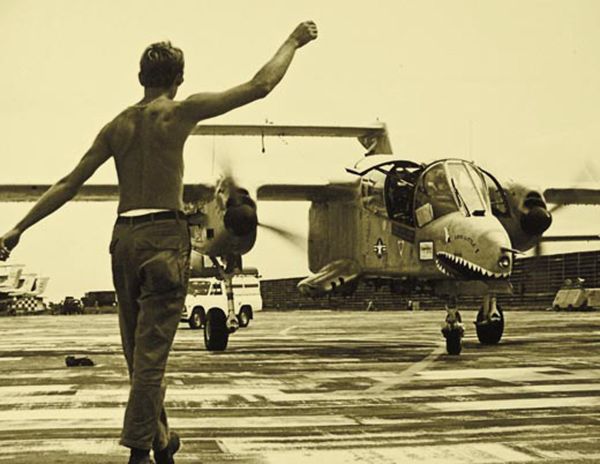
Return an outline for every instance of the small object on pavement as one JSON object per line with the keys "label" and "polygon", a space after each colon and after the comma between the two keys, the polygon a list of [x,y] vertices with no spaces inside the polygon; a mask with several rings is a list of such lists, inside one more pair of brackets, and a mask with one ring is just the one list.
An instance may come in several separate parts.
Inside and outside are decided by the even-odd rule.
{"label": "small object on pavement", "polygon": [[74,356],[67,356],[65,359],[66,366],[69,367],[93,366],[95,365],[93,361],[90,358],[86,357],[80,357],[78,358]]}

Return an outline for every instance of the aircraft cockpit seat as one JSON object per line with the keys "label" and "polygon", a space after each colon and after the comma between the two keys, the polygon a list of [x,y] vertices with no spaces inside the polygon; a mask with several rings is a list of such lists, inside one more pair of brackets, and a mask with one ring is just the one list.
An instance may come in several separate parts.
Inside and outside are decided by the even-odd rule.
{"label": "aircraft cockpit seat", "polygon": [[409,225],[413,225],[413,220],[412,207],[416,182],[418,178],[418,174],[403,168],[401,169],[395,168],[390,170],[386,179],[386,190],[388,215],[392,219]]}

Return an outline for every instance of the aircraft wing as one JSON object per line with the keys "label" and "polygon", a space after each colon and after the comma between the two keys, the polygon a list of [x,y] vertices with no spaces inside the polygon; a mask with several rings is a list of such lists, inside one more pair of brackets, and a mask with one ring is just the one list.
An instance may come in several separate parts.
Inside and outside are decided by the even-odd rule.
{"label": "aircraft wing", "polygon": [[[0,202],[32,202],[37,201],[42,194],[51,187],[47,184],[15,184],[11,185],[0,185]],[[113,184],[90,184],[83,185],[74,199],[76,201],[117,201],[119,196],[118,186]],[[184,187],[184,202],[207,202],[214,196],[214,186],[205,184],[186,184]]]}
{"label": "aircraft wing", "polygon": [[[0,202],[35,202],[46,191],[51,187],[47,184],[14,184],[12,185],[0,185]],[[78,194],[75,198],[76,201],[114,201],[118,200],[118,187],[115,185],[100,185],[84,185]]]}
{"label": "aircraft wing", "polygon": [[548,203],[559,205],[600,205],[600,188],[586,187],[569,187],[567,188],[549,188],[544,191],[544,197]]}
{"label": "aircraft wing", "polygon": [[257,193],[257,199],[265,201],[341,201],[353,199],[356,195],[358,182],[346,182],[322,184],[267,184],[258,188]]}
{"label": "aircraft wing", "polygon": [[581,242],[600,241],[600,235],[594,234],[589,234],[585,235],[569,235],[547,236],[542,236],[540,240],[542,242]]}

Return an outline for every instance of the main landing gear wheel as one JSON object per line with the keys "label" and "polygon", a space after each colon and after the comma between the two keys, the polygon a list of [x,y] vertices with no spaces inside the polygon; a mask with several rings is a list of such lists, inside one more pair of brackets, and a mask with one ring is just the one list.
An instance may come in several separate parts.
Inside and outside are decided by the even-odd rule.
{"label": "main landing gear wheel", "polygon": [[462,339],[464,335],[464,327],[462,323],[462,318],[458,310],[448,309],[445,324],[442,329],[442,333],[446,340],[446,350],[449,355],[459,355],[462,349]]}
{"label": "main landing gear wheel", "polygon": [[446,340],[446,350],[449,355],[459,355],[462,350],[462,341],[463,335],[457,330],[452,330],[445,334]]}
{"label": "main landing gear wheel", "polygon": [[239,316],[238,314],[239,327],[244,328],[248,326],[250,322],[251,317],[249,308],[245,307],[240,310]]}
{"label": "main landing gear wheel", "polygon": [[504,317],[502,309],[497,305],[497,312],[492,313],[489,320],[487,320],[482,307],[478,312],[475,323],[477,336],[481,344],[490,345],[498,344],[502,337],[504,328]]}
{"label": "main landing gear wheel", "polygon": [[191,329],[196,330],[200,329],[205,325],[205,321],[206,317],[204,309],[199,307],[195,307],[192,311],[191,317],[190,317],[188,322]]}
{"label": "main landing gear wheel", "polygon": [[227,346],[229,335],[229,331],[227,325],[227,319],[224,312],[218,308],[212,308],[207,312],[204,328],[204,337],[206,349],[209,351],[224,351]]}

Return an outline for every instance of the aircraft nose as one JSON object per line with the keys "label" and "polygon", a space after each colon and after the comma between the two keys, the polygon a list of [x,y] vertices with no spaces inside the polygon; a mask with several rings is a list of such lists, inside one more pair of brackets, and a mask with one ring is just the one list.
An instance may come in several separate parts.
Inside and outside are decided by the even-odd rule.
{"label": "aircraft nose", "polygon": [[452,275],[472,280],[508,277],[511,273],[513,261],[513,253],[509,236],[506,231],[496,219],[488,216],[463,218],[459,217],[446,233],[446,247],[438,249],[436,256],[438,269],[448,275]]}
{"label": "aircraft nose", "polygon": [[225,213],[224,220],[225,227],[235,235],[240,237],[247,235],[256,229],[258,222],[256,212],[256,210],[249,205],[243,203],[242,205],[230,206]]}
{"label": "aircraft nose", "polygon": [[513,255],[510,240],[507,234],[500,231],[488,231],[481,236],[479,240],[479,248],[486,258],[488,269],[503,273],[510,272],[513,260]]}

